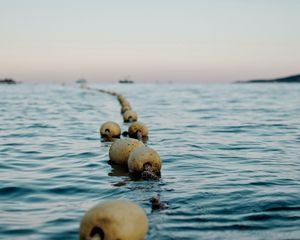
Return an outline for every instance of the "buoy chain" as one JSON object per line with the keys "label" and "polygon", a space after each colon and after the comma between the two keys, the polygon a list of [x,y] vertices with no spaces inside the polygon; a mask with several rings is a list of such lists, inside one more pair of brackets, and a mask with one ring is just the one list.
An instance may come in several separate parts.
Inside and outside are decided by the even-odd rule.
{"label": "buoy chain", "polygon": [[[100,132],[101,138],[105,141],[113,142],[109,150],[110,161],[117,164],[128,165],[129,172],[135,173],[139,173],[142,178],[146,180],[156,180],[160,179],[161,160],[157,152],[151,148],[145,146],[142,142],[146,143],[148,138],[148,129],[145,124],[138,122],[138,115],[132,108],[131,104],[126,98],[126,97],[116,92],[102,89],[97,89],[91,88],[85,85],[86,86],[82,86],[84,89],[93,90],[115,96],[121,105],[121,112],[124,122],[132,122],[127,131],[124,131],[121,135],[121,128],[116,122],[110,121],[103,123],[100,128]],[[144,169],[144,164],[147,157],[151,161],[158,162],[157,166],[160,166],[155,171],[151,168]],[[129,136],[129,138],[119,139],[122,136]],[[134,139],[139,140],[139,145]]]}
{"label": "buoy chain", "polygon": [[[159,154],[153,149],[144,145],[148,139],[148,129],[145,124],[138,122],[138,114],[133,110],[129,101],[122,95],[112,91],[91,88],[85,85],[80,87],[89,90],[94,90],[116,96],[121,106],[121,113],[123,117],[123,121],[131,123],[128,129],[121,134],[121,129],[119,125],[111,120],[102,124],[99,130],[101,138],[105,141],[113,142],[109,150],[109,154],[110,162],[122,165],[127,165],[130,173],[134,174],[138,174],[145,180],[160,180],[161,160]],[[148,220],[144,210],[136,204],[123,199],[117,200],[110,200],[99,204],[90,209],[83,217],[80,226],[80,240],[98,240],[102,239],[109,240],[117,239],[130,240],[135,240],[144,239],[148,229]],[[152,210],[158,210],[167,208],[167,205],[160,202],[159,196],[155,196],[150,199]],[[121,139],[121,135],[125,137]]]}

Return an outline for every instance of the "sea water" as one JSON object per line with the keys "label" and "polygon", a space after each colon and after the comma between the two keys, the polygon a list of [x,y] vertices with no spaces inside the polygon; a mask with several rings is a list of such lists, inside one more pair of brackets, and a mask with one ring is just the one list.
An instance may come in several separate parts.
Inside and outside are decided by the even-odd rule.
{"label": "sea water", "polygon": [[[149,229],[146,239],[300,239],[300,85],[294,84],[97,84],[90,87],[115,91],[124,95],[138,114],[140,120],[148,126],[150,134],[147,145],[160,153],[163,164],[161,181],[133,181],[124,170],[108,165],[110,143],[101,142],[99,136],[99,126],[106,121],[114,121],[120,124],[123,132],[127,130],[128,124],[123,123],[119,104],[116,97],[92,90],[86,90],[74,85],[20,84],[0,87],[0,239],[78,239],[80,221],[84,213],[92,206],[104,200],[116,198],[127,198],[144,208],[149,220]],[[168,205],[168,209],[153,211],[149,199],[154,196],[159,196],[162,202]]]}

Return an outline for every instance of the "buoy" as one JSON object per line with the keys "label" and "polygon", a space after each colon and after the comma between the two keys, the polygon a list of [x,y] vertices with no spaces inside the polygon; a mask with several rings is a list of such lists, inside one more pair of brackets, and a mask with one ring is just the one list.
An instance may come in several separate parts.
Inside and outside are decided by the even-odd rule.
{"label": "buoy", "polygon": [[148,220],[146,215],[143,209],[136,204],[130,201],[123,199],[112,200],[103,202],[89,209],[83,217],[80,224],[80,240],[115,240],[119,239],[126,240],[140,240],[144,239],[148,229]]}
{"label": "buoy", "polygon": [[122,107],[131,106],[129,101],[125,100],[124,100],[120,103]]}
{"label": "buoy", "polygon": [[128,161],[128,158],[131,152],[138,148],[143,147],[144,147],[144,144],[141,142],[135,139],[129,138],[125,139],[119,139],[114,142],[111,146],[109,150],[109,153],[110,161],[117,164],[127,165]]}
{"label": "buoy", "polygon": [[150,201],[150,202],[152,206],[152,210],[160,210],[168,208],[168,205],[164,203],[163,203],[160,201],[160,197],[159,196],[155,196],[151,198]]}
{"label": "buoy", "polygon": [[129,110],[125,112],[124,111],[123,118],[124,122],[132,122],[137,121],[138,117],[137,118],[137,113],[135,111]]}
{"label": "buoy", "polygon": [[130,172],[132,173],[136,173],[141,174],[142,177],[146,179],[159,179],[160,175],[161,165],[161,160],[159,155],[154,149],[147,147],[141,147],[136,149],[129,155],[128,162],[128,167]]}
{"label": "buoy", "polygon": [[117,123],[110,121],[109,121],[102,124],[99,131],[102,138],[119,138],[121,133],[121,129],[120,127]]}
{"label": "buoy", "polygon": [[148,135],[148,129],[144,123],[138,121],[133,123],[129,126],[128,131],[129,137],[134,138],[141,140],[142,140],[143,137],[147,137]]}
{"label": "buoy", "polygon": [[122,106],[121,109],[121,114],[122,114],[129,110],[133,110],[132,109],[130,105],[124,105],[126,106]]}
{"label": "buoy", "polygon": [[124,96],[120,95],[117,96],[119,97],[117,97],[120,104],[123,105],[130,105],[130,103]]}
{"label": "buoy", "polygon": [[112,95],[112,96],[116,96],[118,94],[116,92],[112,91],[108,91],[105,93]]}
{"label": "buoy", "polygon": [[117,98],[120,103],[124,100],[125,100],[125,97],[123,95],[119,94],[118,96],[117,94]]}

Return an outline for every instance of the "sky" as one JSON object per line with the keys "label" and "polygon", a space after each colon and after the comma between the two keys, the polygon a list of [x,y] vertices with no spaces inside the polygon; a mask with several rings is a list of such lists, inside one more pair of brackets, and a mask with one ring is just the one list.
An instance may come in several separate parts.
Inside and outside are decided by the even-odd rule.
{"label": "sky", "polygon": [[22,82],[68,82],[83,78],[93,82],[114,82],[128,76],[136,82],[216,82],[230,82],[236,80],[242,80],[281,77],[300,73],[300,1],[296,0],[153,0],[47,0],[0,0],[0,78],[10,77]]}

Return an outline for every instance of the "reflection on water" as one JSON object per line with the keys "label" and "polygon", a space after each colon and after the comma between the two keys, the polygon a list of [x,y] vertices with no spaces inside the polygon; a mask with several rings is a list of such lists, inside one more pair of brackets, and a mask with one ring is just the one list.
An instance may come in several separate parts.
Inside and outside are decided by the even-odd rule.
{"label": "reflection on water", "polygon": [[111,166],[111,171],[107,174],[110,176],[116,176],[121,177],[123,176],[128,177],[129,175],[128,171],[128,167],[127,166],[115,164],[109,161],[108,160],[108,164],[112,165]]}
{"label": "reflection on water", "polygon": [[[97,87],[122,93],[130,102],[139,115],[139,120],[145,123],[150,130],[147,145],[159,153],[163,163],[160,181],[136,181],[123,167],[108,164],[108,150],[112,143],[100,141],[98,130],[101,124],[110,120],[118,122],[123,131],[127,131],[129,124],[124,124],[120,112],[120,106],[115,97],[99,92],[86,90],[69,86],[41,85],[1,86],[0,123],[0,239],[77,239],[79,222],[85,211],[101,200],[115,198],[128,198],[144,208],[149,218],[149,231],[146,239],[298,239],[300,235],[300,165],[299,161],[300,117],[300,85],[293,84],[205,85],[102,85]],[[160,202],[168,204],[168,208],[152,211],[151,199],[158,195]]]}

